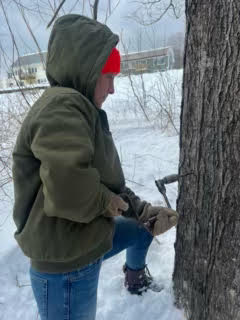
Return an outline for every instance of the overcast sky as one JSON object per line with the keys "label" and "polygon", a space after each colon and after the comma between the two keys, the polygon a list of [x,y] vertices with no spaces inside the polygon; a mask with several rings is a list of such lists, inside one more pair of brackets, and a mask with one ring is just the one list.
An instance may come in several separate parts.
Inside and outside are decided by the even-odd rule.
{"label": "overcast sky", "polygon": [[[142,27],[132,19],[127,18],[136,8],[136,1],[126,0],[120,0],[120,4],[108,20],[107,24],[115,33],[122,34],[125,43],[130,46],[129,51],[144,50],[153,47],[160,47],[164,45],[169,35],[178,32],[184,32],[185,21],[184,12],[180,18],[176,19],[169,15],[165,15],[163,19],[159,22],[150,27],[146,28]],[[13,2],[9,2],[9,0],[4,0],[4,5],[6,10],[15,35],[15,38],[19,45],[20,54],[32,53],[38,51],[36,46],[30,35],[16,6]],[[32,28],[42,50],[47,50],[47,44],[51,29],[46,30],[46,26],[53,14],[51,10],[47,6],[45,0],[38,0],[41,6],[41,9],[44,13],[43,18],[38,14],[29,14],[26,10],[28,20]],[[0,44],[7,52],[9,57],[12,58],[12,42],[1,8],[0,9]],[[99,21],[104,22],[107,0],[99,0]],[[37,0],[22,0],[21,2],[25,7],[37,8],[33,5]],[[66,0],[63,8],[67,13],[76,1],[70,0]],[[72,13],[82,13],[82,1],[79,1],[80,5]],[[87,5],[85,7],[85,16],[90,14],[86,11]],[[116,0],[111,0],[112,4],[118,1]],[[3,65],[3,59],[0,55],[2,63]],[[175,0],[179,2],[184,0]],[[169,0],[161,0],[165,1]]]}

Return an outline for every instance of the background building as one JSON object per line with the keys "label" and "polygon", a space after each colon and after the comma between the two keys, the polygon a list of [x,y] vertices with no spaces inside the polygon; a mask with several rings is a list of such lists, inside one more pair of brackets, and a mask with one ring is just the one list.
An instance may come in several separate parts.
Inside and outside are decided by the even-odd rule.
{"label": "background building", "polygon": [[[48,85],[48,81],[46,77],[45,69],[47,54],[47,52],[43,52],[39,53],[29,54],[20,57],[13,63],[8,73],[7,78],[0,80],[0,88],[4,89],[18,87],[28,87],[34,85]],[[173,50],[170,46],[166,48],[162,48],[134,53],[124,54],[121,57],[121,73],[123,76],[129,74],[135,74],[168,70],[173,68],[174,64],[174,55]]]}
{"label": "background building", "polygon": [[12,65],[7,75],[7,79],[4,79],[2,85],[6,88],[19,86],[22,87],[31,85],[44,84],[48,84],[45,72],[45,66],[46,62],[47,52],[41,52],[41,54],[37,53],[25,55],[18,58]]}
{"label": "background building", "polygon": [[133,74],[146,73],[160,71],[164,71],[173,68],[174,62],[174,53],[171,47],[165,48],[159,48],[157,49],[132,53],[122,55],[121,60],[121,74],[125,75],[126,74]]}

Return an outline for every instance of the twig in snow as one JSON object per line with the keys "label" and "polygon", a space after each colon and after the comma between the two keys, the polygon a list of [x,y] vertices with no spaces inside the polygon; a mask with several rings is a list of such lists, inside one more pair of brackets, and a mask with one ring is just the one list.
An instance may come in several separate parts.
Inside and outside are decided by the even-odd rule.
{"label": "twig in snow", "polygon": [[23,284],[23,285],[19,283],[18,277],[16,274],[16,279],[17,287],[21,288],[24,287],[28,287],[32,285],[30,284]]}
{"label": "twig in snow", "polygon": [[127,181],[135,184],[140,186],[144,187],[144,185],[134,181],[133,180],[125,179]]}

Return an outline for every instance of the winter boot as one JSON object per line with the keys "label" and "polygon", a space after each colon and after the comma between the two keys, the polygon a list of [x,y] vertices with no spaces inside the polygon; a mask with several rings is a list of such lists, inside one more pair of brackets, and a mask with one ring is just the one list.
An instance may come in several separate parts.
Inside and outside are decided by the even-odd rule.
{"label": "winter boot", "polygon": [[129,268],[125,264],[123,267],[123,271],[125,275],[125,280],[124,284],[128,291],[132,294],[136,294],[140,295],[148,289],[151,285],[153,281],[153,279],[146,265],[142,270],[133,270]]}

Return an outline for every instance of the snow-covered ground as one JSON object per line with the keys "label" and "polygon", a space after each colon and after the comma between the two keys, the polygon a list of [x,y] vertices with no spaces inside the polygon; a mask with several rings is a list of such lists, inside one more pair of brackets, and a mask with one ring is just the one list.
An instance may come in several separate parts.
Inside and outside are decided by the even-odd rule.
{"label": "snow-covered ground", "polygon": [[[130,92],[129,84],[126,78],[117,78],[116,83],[116,94],[107,100],[105,108],[109,116],[111,129],[119,152],[128,186],[134,190],[140,197],[157,205],[165,205],[161,195],[156,188],[154,180],[161,178],[168,174],[177,173],[179,148],[178,143],[178,135],[170,128],[164,132],[159,129],[159,124],[151,125],[136,111],[137,107],[136,103]],[[176,230],[174,228],[159,237],[160,245],[154,241],[150,247],[147,261],[149,269],[157,282],[164,285],[164,289],[159,293],[149,291],[140,296],[131,296],[123,286],[123,279],[122,266],[125,261],[124,252],[104,262],[101,271],[98,295],[97,320],[180,320],[184,320],[183,312],[175,308],[172,287],[172,275],[174,264],[174,245]],[[32,294],[28,272],[29,262],[17,246],[13,236],[15,228],[12,219],[12,202],[6,199],[0,203],[0,320],[29,320],[39,319],[35,302]],[[174,209],[177,195],[177,184],[167,185],[167,194]],[[146,86],[147,90],[154,84],[154,75],[147,75],[146,80]],[[181,79],[181,71],[171,71],[171,79]],[[178,93],[176,99],[178,106],[181,98]],[[10,185],[8,193],[13,193]]]}

